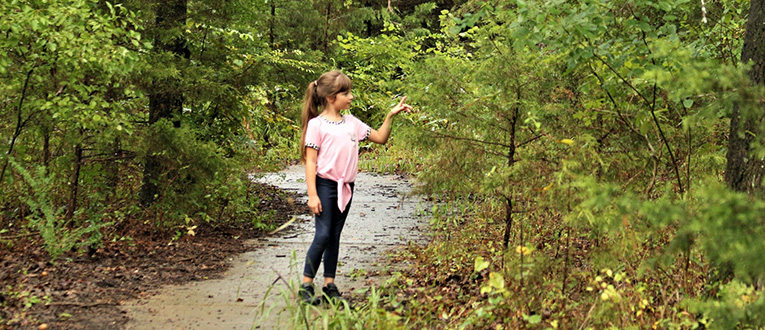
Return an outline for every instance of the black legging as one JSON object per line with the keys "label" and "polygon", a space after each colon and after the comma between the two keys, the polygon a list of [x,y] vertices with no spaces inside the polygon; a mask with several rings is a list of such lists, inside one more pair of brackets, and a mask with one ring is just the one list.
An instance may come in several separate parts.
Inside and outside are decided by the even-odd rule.
{"label": "black legging", "polygon": [[[314,239],[307,253],[304,269],[304,276],[314,278],[321,262],[322,253],[324,257],[324,277],[335,278],[338,260],[340,236],[351,205],[350,200],[343,213],[339,211],[337,197],[337,182],[332,180],[322,178],[317,176],[316,181],[317,194],[320,200],[322,208],[320,215],[315,215],[315,224],[316,230]],[[351,191],[354,189],[354,183],[350,183]]]}

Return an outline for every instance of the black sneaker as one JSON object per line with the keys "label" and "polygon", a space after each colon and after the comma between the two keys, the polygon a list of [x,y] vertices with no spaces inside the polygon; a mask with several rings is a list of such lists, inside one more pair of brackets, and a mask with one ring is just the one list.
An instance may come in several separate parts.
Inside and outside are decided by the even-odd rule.
{"label": "black sneaker", "polygon": [[335,304],[342,300],[342,297],[337,287],[334,283],[330,283],[323,287],[324,300],[325,299],[327,301]]}
{"label": "black sneaker", "polygon": [[312,305],[319,305],[320,300],[315,297],[314,286],[310,283],[303,283],[300,288],[298,293],[300,301],[307,304]]}

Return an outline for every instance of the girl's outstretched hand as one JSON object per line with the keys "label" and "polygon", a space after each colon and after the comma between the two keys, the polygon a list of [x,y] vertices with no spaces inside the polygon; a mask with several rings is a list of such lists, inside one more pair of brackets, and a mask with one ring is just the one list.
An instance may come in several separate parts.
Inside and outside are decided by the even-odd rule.
{"label": "girl's outstretched hand", "polygon": [[407,97],[405,95],[401,100],[398,105],[391,109],[390,113],[391,115],[395,115],[401,112],[402,111],[406,111],[408,114],[413,108],[412,106],[404,103]]}
{"label": "girl's outstretched hand", "polygon": [[322,208],[320,199],[316,196],[309,196],[309,199],[307,204],[309,208],[313,214],[320,215],[322,211]]}

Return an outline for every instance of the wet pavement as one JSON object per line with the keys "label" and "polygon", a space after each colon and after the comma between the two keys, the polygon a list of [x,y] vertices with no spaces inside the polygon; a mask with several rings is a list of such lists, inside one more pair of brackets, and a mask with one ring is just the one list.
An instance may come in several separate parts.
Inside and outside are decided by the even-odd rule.
{"label": "wet pavement", "polygon": [[[215,329],[289,329],[298,316],[293,307],[294,292],[300,282],[305,254],[313,238],[313,218],[306,215],[298,215],[297,219],[287,228],[271,236],[249,241],[251,251],[231,259],[231,267],[220,278],[162,288],[156,295],[147,298],[125,302],[122,307],[130,319],[126,329]],[[415,215],[422,204],[422,197],[408,196],[412,185],[400,176],[378,175],[363,172],[358,175],[350,213],[341,237],[340,256],[336,281],[343,295],[378,283],[380,279],[356,276],[374,268],[386,251],[409,242],[423,240],[422,231],[427,227],[426,220]],[[283,189],[305,193],[304,166],[292,166],[280,172],[266,175],[255,180],[275,185]],[[320,275],[316,280],[316,289],[320,292],[323,280]],[[318,273],[322,273],[323,265]]]}

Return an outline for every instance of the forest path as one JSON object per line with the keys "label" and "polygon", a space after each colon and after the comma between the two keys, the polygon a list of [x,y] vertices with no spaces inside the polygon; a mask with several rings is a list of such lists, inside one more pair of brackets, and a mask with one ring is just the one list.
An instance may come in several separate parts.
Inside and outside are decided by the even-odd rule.
{"label": "forest path", "polygon": [[[248,241],[251,251],[232,258],[230,267],[221,278],[189,283],[178,286],[166,286],[153,296],[123,303],[122,307],[131,321],[127,325],[127,329],[183,329],[187,330],[260,329],[288,329],[295,316],[287,301],[292,301],[294,289],[300,281],[305,254],[313,238],[314,229],[312,216],[302,215],[285,230],[271,236]],[[408,242],[421,240],[420,229],[426,227],[426,220],[414,215],[422,200],[418,197],[405,197],[411,190],[411,184],[400,176],[378,175],[362,172],[358,175],[349,217],[343,231],[337,277],[337,284],[345,296],[356,289],[366,288],[380,278],[361,276],[351,276],[353,271],[371,269],[386,250]],[[280,172],[266,175],[256,180],[292,191],[305,193],[304,166],[292,166]],[[320,292],[323,280],[319,274],[315,288]]]}

